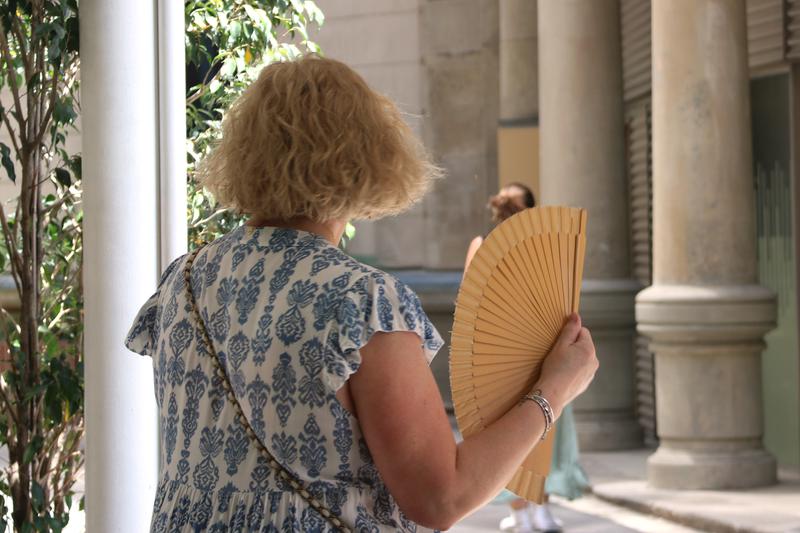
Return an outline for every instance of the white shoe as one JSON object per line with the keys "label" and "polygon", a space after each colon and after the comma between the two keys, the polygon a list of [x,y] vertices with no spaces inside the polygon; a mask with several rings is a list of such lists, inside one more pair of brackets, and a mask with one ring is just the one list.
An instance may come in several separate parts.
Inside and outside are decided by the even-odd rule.
{"label": "white shoe", "polygon": [[540,505],[532,504],[528,506],[529,519],[534,531],[545,533],[561,533],[562,531],[563,523],[552,515],[548,505],[546,504]]}
{"label": "white shoe", "polygon": [[513,510],[510,515],[502,519],[499,526],[501,531],[511,533],[533,533],[536,531],[531,522],[531,514],[528,507],[520,510]]}

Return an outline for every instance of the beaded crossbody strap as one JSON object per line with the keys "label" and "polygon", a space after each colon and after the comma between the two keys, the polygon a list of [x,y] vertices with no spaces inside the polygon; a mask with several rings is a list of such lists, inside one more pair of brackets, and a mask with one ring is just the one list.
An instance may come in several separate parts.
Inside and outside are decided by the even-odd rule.
{"label": "beaded crossbody strap", "polygon": [[240,403],[235,395],[229,378],[212,343],[204,322],[201,316],[191,288],[191,267],[198,254],[204,246],[200,246],[188,256],[183,272],[187,292],[192,314],[201,334],[201,338],[212,356],[211,358],[214,370],[223,385],[227,397],[236,410],[236,419],[244,428],[250,440],[268,462],[270,466],[277,475],[291,486],[293,490],[326,519],[334,529],[343,533],[350,533],[350,528],[346,525],[331,511],[308,491],[298,479],[274,458],[255,432],[244,414]]}

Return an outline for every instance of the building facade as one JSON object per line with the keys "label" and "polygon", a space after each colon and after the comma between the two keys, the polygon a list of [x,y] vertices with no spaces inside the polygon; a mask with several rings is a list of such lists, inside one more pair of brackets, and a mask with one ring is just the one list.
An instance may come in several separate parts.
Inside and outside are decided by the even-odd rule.
{"label": "building facade", "polygon": [[[685,462],[710,465],[703,475],[715,486],[737,486],[735,478],[750,477],[750,484],[768,483],[775,478],[775,464],[800,467],[800,352],[798,348],[797,187],[798,75],[800,8],[795,1],[769,0],[561,0],[440,0],[348,2],[319,1],[328,20],[316,37],[326,54],[352,64],[374,86],[399,102],[447,176],[417,208],[397,219],[358,224],[353,253],[410,279],[446,333],[464,252],[470,239],[489,230],[485,201],[503,182],[528,182],[543,203],[587,206],[590,232],[581,310],[597,341],[602,367],[592,388],[575,404],[579,430],[584,449],[619,449],[660,445],[650,464],[651,483],[680,487]],[[448,397],[445,352],[433,368]],[[751,468],[750,475],[731,475],[736,464]]]}
{"label": "building facade", "polygon": [[[591,388],[574,406],[583,449],[618,449],[658,445],[648,464],[651,484],[674,488],[730,488],[774,482],[776,466],[800,467],[800,356],[798,352],[798,133],[800,126],[800,5],[792,0],[318,0],[328,22],[313,37],[328,55],[350,63],[377,89],[396,99],[446,175],[418,207],[398,218],[358,224],[352,254],[395,272],[417,289],[440,331],[447,337],[467,243],[490,229],[486,200],[503,183],[520,180],[531,185],[542,203],[587,206],[590,232],[581,311],[596,340],[601,367]],[[81,2],[83,115],[82,129],[85,224],[87,526],[90,531],[139,531],[148,524],[157,471],[156,424],[150,362],[132,357],[120,344],[138,303],[150,294],[167,259],[185,250],[184,144],[183,13],[169,2],[139,4],[117,0]],[[449,399],[446,347],[432,367],[447,403]]]}

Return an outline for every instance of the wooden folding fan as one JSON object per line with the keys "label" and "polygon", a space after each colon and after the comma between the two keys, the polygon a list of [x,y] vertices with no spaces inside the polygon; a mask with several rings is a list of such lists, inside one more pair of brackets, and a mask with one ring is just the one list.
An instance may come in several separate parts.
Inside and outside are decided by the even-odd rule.
{"label": "wooden folding fan", "polygon": [[[586,213],[584,209],[564,207],[530,208],[514,215],[496,227],[481,245],[465,273],[457,298],[451,342],[450,375],[453,400],[458,426],[465,437],[483,429],[508,411],[530,390],[538,378],[542,361],[554,344],[567,317],[578,310],[586,240]],[[540,503],[544,496],[544,482],[549,471],[554,431],[524,460],[506,488],[523,498]]]}

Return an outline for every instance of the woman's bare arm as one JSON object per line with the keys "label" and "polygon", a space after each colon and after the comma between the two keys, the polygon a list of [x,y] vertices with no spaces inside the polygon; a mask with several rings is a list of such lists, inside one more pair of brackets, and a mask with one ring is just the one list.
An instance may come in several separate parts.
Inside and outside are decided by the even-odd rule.
{"label": "woman's bare arm", "polygon": [[[409,332],[377,333],[361,351],[362,365],[348,382],[362,430],[373,458],[389,490],[407,517],[424,526],[445,529],[496,495],[540,439],[546,425],[541,409],[532,402],[526,402],[513,408],[485,430],[456,445],[438,389],[422,352],[418,335]],[[596,369],[596,358],[589,333],[575,320],[567,325],[551,354],[556,356],[545,369],[538,385],[559,415],[562,407],[587,386]]]}
{"label": "woman's bare arm", "polygon": [[483,242],[483,238],[477,235],[471,242],[468,248],[465,261],[464,270],[465,274],[469,265]]}

